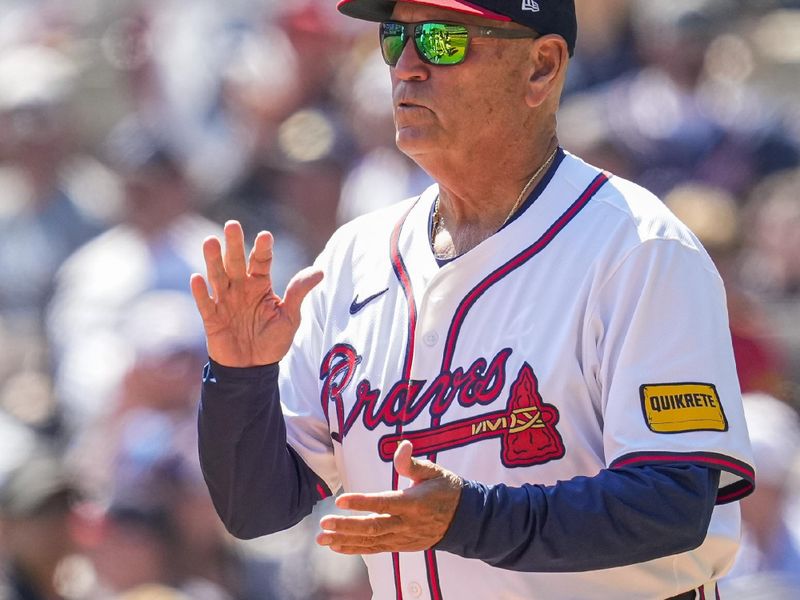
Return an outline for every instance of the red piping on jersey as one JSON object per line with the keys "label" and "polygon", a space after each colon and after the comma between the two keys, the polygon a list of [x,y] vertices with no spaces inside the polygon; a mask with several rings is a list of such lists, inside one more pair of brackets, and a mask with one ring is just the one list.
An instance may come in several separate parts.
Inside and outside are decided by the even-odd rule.
{"label": "red piping on jersey", "polygon": [[753,491],[754,487],[752,483],[745,480],[726,487],[725,489],[734,488],[724,494],[718,493],[716,503],[718,505],[726,504],[743,498],[749,495]]}
{"label": "red piping on jersey", "polygon": [[402,228],[411,210],[414,206],[410,208],[397,223],[392,234],[390,244],[391,259],[393,268],[402,288],[408,304],[408,342],[402,371],[403,375],[403,379],[410,379],[411,368],[413,360],[414,350],[414,338],[417,316],[417,312],[410,277],[399,250],[399,239]]}
{"label": "red piping on jersey", "polygon": [[475,303],[490,287],[516,269],[520,267],[544,249],[585,206],[597,192],[609,180],[609,175],[604,172],[598,175],[581,195],[535,243],[524,250],[489,275],[467,294],[458,307],[448,332],[442,363],[441,371],[445,372],[450,370],[458,335],[468,312]]}
{"label": "red piping on jersey", "polygon": [[[458,335],[468,312],[478,299],[493,285],[516,269],[522,266],[545,248],[588,203],[611,176],[604,172],[598,175],[580,196],[550,227],[537,241],[490,274],[468,293],[459,305],[449,329],[440,372],[446,372],[450,370]],[[425,556],[430,591],[432,600],[442,600],[435,552],[427,549]],[[431,427],[438,427],[442,417],[434,416],[431,421]],[[427,456],[432,462],[436,462],[436,454]]]}
{"label": "red piping on jersey", "polygon": [[[411,206],[397,222],[390,238],[390,257],[393,269],[406,298],[408,310],[408,335],[407,344],[402,371],[402,377],[404,381],[410,381],[410,376],[414,353],[414,342],[417,316],[417,312],[410,277],[399,250],[399,240],[402,228],[409,214],[416,205],[416,201]],[[392,556],[393,571],[396,596],[396,600],[403,600],[399,555],[396,551]],[[392,463],[392,490],[397,490],[399,477]],[[402,418],[395,429],[398,436],[402,433]]]}
{"label": "red piping on jersey", "polygon": [[431,594],[431,600],[443,600],[438,574],[438,566],[435,551],[430,549],[425,551],[425,560],[429,590]]}
{"label": "red piping on jersey", "polygon": [[610,468],[621,468],[635,464],[660,463],[688,463],[706,465],[729,472],[743,479],[720,489],[717,497],[716,504],[724,504],[744,497],[750,494],[754,488],[755,473],[753,468],[745,463],[721,454],[706,452],[681,453],[639,452],[622,457],[612,462]]}
{"label": "red piping on jersey", "polygon": [[317,483],[316,488],[318,495],[319,493],[320,499],[324,499],[328,497],[329,494],[326,491],[320,483]]}
{"label": "red piping on jersey", "polygon": [[722,455],[715,455],[708,453],[688,453],[684,454],[656,454],[634,455],[614,462],[612,466],[620,468],[635,463],[639,463],[652,461],[659,462],[701,462],[714,465],[744,477],[754,477],[754,471],[744,468],[740,463]]}
{"label": "red piping on jersey", "polygon": [[[397,223],[392,234],[390,242],[390,253],[392,265],[396,276],[402,288],[407,302],[408,312],[408,335],[406,351],[402,371],[402,379],[409,382],[414,354],[414,347],[417,312],[410,277],[399,250],[399,239],[402,228],[409,214],[416,204],[416,201]],[[398,476],[393,467],[392,484],[392,490],[397,490]],[[396,428],[396,434],[401,435],[403,419],[401,417]]]}

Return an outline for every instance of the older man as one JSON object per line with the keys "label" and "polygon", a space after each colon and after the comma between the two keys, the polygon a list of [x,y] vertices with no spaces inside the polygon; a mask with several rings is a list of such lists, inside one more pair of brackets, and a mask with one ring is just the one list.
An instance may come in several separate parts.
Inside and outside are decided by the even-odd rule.
{"label": "older man", "polygon": [[739,530],[738,499],[752,490],[753,474],[719,276],[697,241],[649,192],[582,162],[558,147],[556,113],[577,30],[572,0],[418,0],[342,0],[340,12],[379,23],[381,47],[392,77],[397,144],[438,182],[420,196],[348,224],[335,234],[314,267],[297,275],[281,299],[271,288],[272,237],[261,232],[247,261],[241,227],[232,221],[225,227],[225,249],[212,237],[204,246],[212,297],[199,274],[191,285],[205,323],[210,357],[200,418],[201,451],[206,477],[220,515],[233,533],[248,538],[288,527],[306,515],[317,500],[343,488],[336,505],[359,513],[324,517],[318,542],[338,552],[364,554],[376,598],[707,598],[735,555]]}

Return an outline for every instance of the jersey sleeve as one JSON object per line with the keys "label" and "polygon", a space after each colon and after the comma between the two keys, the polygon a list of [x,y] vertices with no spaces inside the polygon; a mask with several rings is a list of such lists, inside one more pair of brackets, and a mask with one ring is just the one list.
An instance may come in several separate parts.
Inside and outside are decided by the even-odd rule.
{"label": "jersey sleeve", "polygon": [[600,394],[604,449],[607,467],[617,468],[653,464],[698,464],[721,471],[717,504],[738,500],[753,490],[754,472],[731,343],[723,284],[711,261],[702,248],[678,239],[651,239],[636,245],[613,269],[593,299],[588,311],[584,352],[595,356],[589,377],[595,377]]}
{"label": "jersey sleeve", "polygon": [[330,490],[336,492],[341,486],[341,480],[336,463],[329,427],[320,399],[320,372],[322,339],[325,320],[325,285],[335,279],[335,271],[326,251],[315,260],[315,265],[323,270],[326,279],[310,293],[303,303],[301,310],[301,322],[290,351],[281,362],[279,385],[282,408],[286,425],[288,443],[309,467],[323,479]]}

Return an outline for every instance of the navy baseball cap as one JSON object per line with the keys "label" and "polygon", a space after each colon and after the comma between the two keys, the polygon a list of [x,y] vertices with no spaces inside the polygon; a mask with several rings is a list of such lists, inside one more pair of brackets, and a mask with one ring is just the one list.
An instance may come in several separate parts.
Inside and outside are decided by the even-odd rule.
{"label": "navy baseball cap", "polygon": [[[517,23],[533,29],[540,34],[557,34],[566,40],[570,56],[573,56],[577,35],[577,21],[574,0],[402,0],[412,3],[441,8],[494,20]],[[337,7],[340,12],[350,17],[377,22],[389,20],[397,0],[339,0]]]}

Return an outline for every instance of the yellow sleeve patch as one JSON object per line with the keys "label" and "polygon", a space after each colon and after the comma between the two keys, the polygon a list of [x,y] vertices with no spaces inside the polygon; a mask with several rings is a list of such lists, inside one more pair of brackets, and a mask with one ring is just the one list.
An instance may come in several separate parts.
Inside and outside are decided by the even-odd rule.
{"label": "yellow sleeve patch", "polygon": [[640,394],[645,420],[650,430],[657,433],[677,433],[697,431],[728,431],[728,423],[716,389],[714,385],[701,383],[675,383],[671,384],[648,384],[640,386]]}

